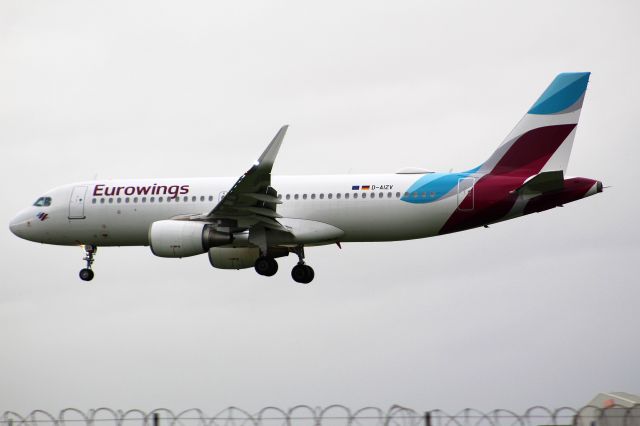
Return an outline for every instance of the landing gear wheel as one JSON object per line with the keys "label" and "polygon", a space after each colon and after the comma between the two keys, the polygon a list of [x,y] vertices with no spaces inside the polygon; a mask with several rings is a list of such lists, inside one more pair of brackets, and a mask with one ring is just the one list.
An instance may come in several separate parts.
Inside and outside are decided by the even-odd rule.
{"label": "landing gear wheel", "polygon": [[275,275],[278,270],[278,264],[274,258],[266,256],[261,256],[255,261],[254,268],[258,274],[265,276],[271,276]]}
{"label": "landing gear wheel", "polygon": [[94,277],[94,273],[91,269],[85,268],[84,268],[79,272],[79,276],[81,280],[86,281],[91,281]]}
{"label": "landing gear wheel", "polygon": [[81,280],[86,281],[91,281],[94,277],[94,273],[91,268],[94,261],[94,257],[97,250],[97,247],[91,244],[83,246],[85,252],[85,256],[83,259],[86,263],[86,267],[79,272],[79,276]]}
{"label": "landing gear wheel", "polygon": [[313,268],[305,264],[297,264],[292,270],[291,275],[294,280],[299,283],[306,284],[310,283],[313,279],[315,275]]}

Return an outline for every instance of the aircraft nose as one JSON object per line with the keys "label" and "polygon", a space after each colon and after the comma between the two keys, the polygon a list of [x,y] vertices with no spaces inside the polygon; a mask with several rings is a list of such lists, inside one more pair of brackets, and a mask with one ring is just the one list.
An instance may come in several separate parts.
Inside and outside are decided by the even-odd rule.
{"label": "aircraft nose", "polygon": [[10,231],[15,235],[21,238],[22,238],[21,226],[21,222],[19,218],[20,217],[15,217],[10,221],[9,226]]}
{"label": "aircraft nose", "polygon": [[30,215],[26,215],[25,212],[21,212],[10,221],[9,226],[10,231],[15,235],[21,238],[25,239],[29,239],[27,233],[28,235],[28,229],[30,226]]}

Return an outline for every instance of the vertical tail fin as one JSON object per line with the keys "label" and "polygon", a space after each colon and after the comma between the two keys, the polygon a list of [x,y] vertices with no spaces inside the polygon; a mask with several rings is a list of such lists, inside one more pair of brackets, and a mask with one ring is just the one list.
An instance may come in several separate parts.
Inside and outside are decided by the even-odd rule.
{"label": "vertical tail fin", "polygon": [[544,171],[566,171],[590,74],[588,71],[577,73],[563,73],[558,75],[492,155],[480,168],[479,173],[504,175],[531,176]]}

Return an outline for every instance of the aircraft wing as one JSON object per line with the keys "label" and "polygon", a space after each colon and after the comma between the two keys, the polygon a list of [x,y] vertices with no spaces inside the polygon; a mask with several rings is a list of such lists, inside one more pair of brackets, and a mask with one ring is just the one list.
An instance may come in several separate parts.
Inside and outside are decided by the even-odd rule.
{"label": "aircraft wing", "polygon": [[226,226],[234,228],[249,228],[259,224],[267,228],[288,231],[275,219],[281,217],[276,211],[276,205],[282,203],[277,197],[277,191],[271,187],[271,170],[288,127],[286,124],[278,132],[254,165],[240,177],[219,202],[208,214],[198,219],[216,222],[221,226]]}

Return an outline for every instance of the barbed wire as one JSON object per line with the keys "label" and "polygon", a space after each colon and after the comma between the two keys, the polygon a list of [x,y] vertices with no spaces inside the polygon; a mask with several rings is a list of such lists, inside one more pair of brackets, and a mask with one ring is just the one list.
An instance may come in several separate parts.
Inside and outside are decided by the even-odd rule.
{"label": "barbed wire", "polygon": [[25,416],[13,411],[5,411],[0,419],[0,426],[33,426],[47,424],[54,426],[63,426],[80,423],[89,426],[110,422],[117,426],[132,426],[133,421],[142,426],[552,426],[640,426],[640,403],[630,407],[615,405],[605,408],[586,406],[579,409],[564,407],[553,409],[541,406],[532,407],[520,414],[510,410],[500,409],[484,412],[469,408],[450,414],[442,410],[419,412],[413,409],[395,405],[385,411],[376,407],[365,407],[354,411],[343,405],[332,405],[324,408],[299,405],[286,410],[275,407],[266,407],[254,414],[237,407],[229,407],[211,416],[196,408],[188,409],[177,413],[165,408],[159,408],[146,412],[140,409],[116,410],[105,407],[85,411],[75,408],[65,408],[55,415],[43,410],[34,410]]}

